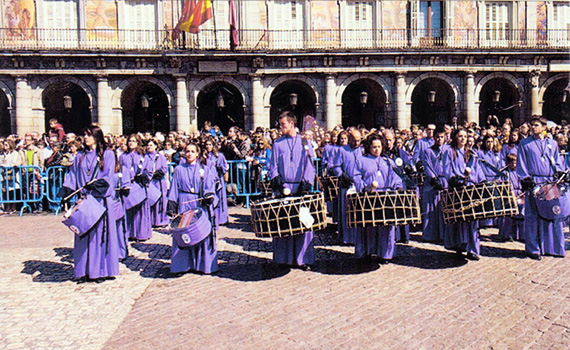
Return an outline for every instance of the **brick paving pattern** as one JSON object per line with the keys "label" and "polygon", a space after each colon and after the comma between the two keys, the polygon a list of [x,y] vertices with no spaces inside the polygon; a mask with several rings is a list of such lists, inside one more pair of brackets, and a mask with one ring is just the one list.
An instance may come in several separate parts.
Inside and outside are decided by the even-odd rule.
{"label": "brick paving pattern", "polygon": [[234,207],[230,209],[231,223],[218,233],[220,272],[213,276],[190,274],[175,277],[169,274],[170,237],[156,232],[148,242],[131,243],[130,256],[121,266],[121,274],[116,279],[99,284],[77,284],[73,279],[72,256],[73,234],[60,223],[61,218],[51,215],[1,216],[0,224],[0,348],[7,349],[451,349],[570,349],[570,258],[563,259],[546,257],[540,262],[525,258],[523,244],[518,242],[501,243],[494,240],[496,229],[482,230],[482,259],[475,262],[461,261],[438,245],[419,242],[419,234],[412,234],[412,241],[405,245],[399,244],[395,261],[387,265],[361,262],[353,257],[353,247],[338,245],[335,235],[322,233],[316,238],[317,261],[311,272],[277,266],[271,262],[271,240],[257,238],[252,234],[248,209]]}

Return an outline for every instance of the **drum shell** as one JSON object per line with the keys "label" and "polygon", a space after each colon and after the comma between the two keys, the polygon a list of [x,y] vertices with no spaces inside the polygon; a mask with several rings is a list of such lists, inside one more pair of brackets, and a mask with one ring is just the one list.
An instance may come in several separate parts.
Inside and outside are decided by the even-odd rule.
{"label": "drum shell", "polygon": [[151,206],[155,205],[158,201],[162,194],[159,188],[158,188],[153,184],[152,183],[147,186],[146,195],[147,193],[147,199],[149,202],[150,206]]}
{"label": "drum shell", "polygon": [[[535,204],[536,204],[538,215],[545,220],[550,221],[560,220],[570,216],[570,193],[567,191],[560,191],[557,184],[546,184],[540,186],[533,191]],[[548,186],[556,186],[553,190],[553,195],[545,195],[540,191]]]}
{"label": "drum shell", "polygon": [[192,222],[185,227],[179,228],[172,228],[168,230],[172,235],[177,245],[181,248],[185,248],[193,246],[201,242],[212,233],[212,226],[207,214],[200,208],[195,208],[193,209],[189,209],[194,211],[194,216]]}
{"label": "drum shell", "polygon": [[403,190],[401,191],[384,191],[357,193],[348,193],[346,197],[346,205],[347,227],[365,227],[388,226],[411,224],[421,224],[421,209],[418,195],[415,190]]}
{"label": "drum shell", "polygon": [[507,181],[494,181],[456,188],[450,188],[440,192],[441,206],[443,215],[444,223],[447,224],[508,216],[515,216],[519,214],[518,206],[511,183]]}
{"label": "drum shell", "polygon": [[[260,200],[252,203],[250,207],[254,232],[257,237],[282,237],[300,234],[309,231],[315,231],[324,229],[327,225],[324,199],[322,193],[306,195],[301,197],[292,197],[276,198],[265,200]],[[302,224],[299,215],[301,207],[307,207],[314,220],[313,224],[308,228]]]}
{"label": "drum shell", "polygon": [[332,201],[337,199],[339,194],[339,177],[337,176],[325,176],[320,179],[322,186],[322,190],[324,194],[324,200],[327,201]]}
{"label": "drum shell", "polygon": [[146,198],[146,196],[145,189],[138,184],[137,183],[133,183],[130,188],[129,191],[129,195],[124,197],[124,205],[126,210],[128,210],[136,206],[141,204]]}
{"label": "drum shell", "polygon": [[259,181],[258,184],[258,189],[261,193],[260,195],[265,198],[268,197],[270,197],[272,194],[271,184],[270,180],[266,180],[262,181]]}
{"label": "drum shell", "polygon": [[105,214],[106,210],[105,206],[99,202],[96,198],[91,195],[87,195],[86,197],[78,201],[64,216],[63,223],[70,228],[71,231],[80,236],[85,234],[94,227],[104,214]]}

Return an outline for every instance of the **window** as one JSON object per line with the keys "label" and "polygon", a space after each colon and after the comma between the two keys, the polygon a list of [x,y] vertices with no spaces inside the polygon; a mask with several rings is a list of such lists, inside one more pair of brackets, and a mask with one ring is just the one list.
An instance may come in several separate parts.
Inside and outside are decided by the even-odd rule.
{"label": "window", "polygon": [[564,46],[568,46],[568,41],[570,38],[570,3],[566,2],[555,2],[553,5],[552,21],[552,25],[549,31],[549,36],[554,44],[564,44]]}
{"label": "window", "polygon": [[269,31],[271,35],[271,40],[273,48],[281,48],[285,49],[298,48],[302,48],[304,43],[304,21],[304,1],[299,0],[295,1],[287,0],[276,0],[271,3],[271,10],[269,13]]}
{"label": "window", "polygon": [[438,38],[442,37],[442,28],[443,18],[442,3],[439,1],[420,1],[418,28],[421,36],[427,38]]}
{"label": "window", "polygon": [[342,32],[343,34],[343,42],[345,47],[362,48],[370,47],[373,45],[374,31],[373,11],[374,7],[372,1],[347,1],[344,22],[345,24]]}
{"label": "window", "polygon": [[40,28],[39,36],[48,47],[60,48],[77,47],[79,21],[78,23],[78,15],[77,0],[44,0],[42,4],[42,17],[43,23]]}
{"label": "window", "polygon": [[509,39],[509,31],[510,29],[509,24],[511,15],[510,12],[510,4],[505,2],[487,2],[485,9],[485,29],[486,31],[485,38],[496,45],[500,45],[502,41]]}
{"label": "window", "polygon": [[126,38],[125,45],[136,48],[154,48],[156,45],[158,37],[156,15],[156,1],[148,0],[130,0],[125,1],[124,28],[126,30],[125,35]]}

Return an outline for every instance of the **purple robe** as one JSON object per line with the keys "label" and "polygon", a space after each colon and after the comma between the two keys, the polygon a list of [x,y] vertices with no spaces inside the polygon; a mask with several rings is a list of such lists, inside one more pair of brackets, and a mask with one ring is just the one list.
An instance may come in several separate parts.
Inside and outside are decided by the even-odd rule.
{"label": "purple robe", "polygon": [[[519,143],[517,162],[517,173],[521,180],[530,176],[536,184],[540,184],[552,181],[555,170],[561,171],[563,167],[557,143],[554,140],[546,138],[542,140],[534,136],[529,136]],[[533,194],[529,192],[525,198],[525,218],[524,222],[525,242],[526,253],[542,255],[565,256],[565,246],[563,228],[563,220],[547,221],[538,216],[538,211]]]}
{"label": "purple robe", "polygon": [[[333,166],[337,169],[339,176],[344,173],[354,180],[353,177],[354,176],[357,162],[362,156],[362,148],[360,147],[354,149],[349,145],[339,147]],[[357,232],[356,228],[348,228],[346,220],[346,194],[348,189],[343,188],[339,188],[338,209],[339,216],[338,219],[338,229],[339,235],[343,243],[348,244],[354,244],[355,240],[355,236]]]}
{"label": "purple robe", "polygon": [[504,144],[501,150],[500,155],[500,163],[501,167],[503,167],[507,165],[507,156],[510,154],[514,154],[516,157],[518,153],[518,145],[514,144],[512,147],[508,144]]}
{"label": "purple robe", "polygon": [[[462,251],[476,255],[480,255],[480,245],[478,221],[469,221],[445,225],[444,242],[444,247],[451,250]],[[450,147],[445,150],[442,163],[444,174],[447,180],[455,176],[463,177],[467,165],[464,158],[464,149],[454,149]],[[485,179],[477,159],[478,158],[472,157],[470,163],[471,172],[466,182],[467,185],[477,184]]]}
{"label": "purple robe", "polygon": [[168,224],[169,220],[166,214],[167,204],[167,196],[168,190],[166,180],[166,176],[159,180],[153,179],[152,178],[155,171],[162,170],[165,175],[168,173],[168,164],[166,158],[162,154],[155,152],[151,153],[146,153],[144,157],[142,168],[143,173],[149,178],[150,182],[147,186],[153,186],[159,189],[161,193],[161,196],[155,204],[150,206],[151,222],[153,226],[164,226]]}
{"label": "purple robe", "polygon": [[[400,148],[401,149],[396,149],[396,154],[389,152],[388,155],[391,161],[392,167],[397,168],[404,174],[403,165],[409,165],[413,165],[413,161],[412,158],[404,149]],[[396,227],[396,241],[401,242],[408,242],[410,238],[410,225],[401,225]],[[403,163],[399,168],[395,163],[397,158],[401,158]],[[408,189],[405,183],[404,181],[404,189]],[[428,143],[425,140],[424,143]],[[417,141],[420,142],[421,140]]]}
{"label": "purple robe", "polygon": [[414,151],[412,156],[412,160],[414,164],[418,162],[418,160],[421,160],[422,154],[425,150],[432,146],[435,142],[433,138],[429,138],[425,137],[416,142],[414,146]]}
{"label": "purple robe", "polygon": [[[497,173],[491,168],[493,167],[498,170],[500,170],[501,164],[500,155],[491,150],[485,151],[481,150],[476,153],[479,158],[479,164],[483,172],[486,181],[492,181],[505,180],[504,177]],[[500,227],[502,223],[502,218],[492,218],[488,219],[483,219],[479,220],[480,228],[487,227]]]}
{"label": "purple robe", "polygon": [[[392,168],[384,158],[369,155],[358,158],[354,176],[355,182],[355,189],[359,192],[370,189],[373,181],[378,182],[378,187],[375,191],[384,191],[388,190],[403,189],[403,184],[401,178],[393,172]],[[396,245],[396,241],[395,237],[396,231],[396,226],[379,226],[373,227],[358,228],[355,237],[355,255],[360,258],[367,256],[375,255],[382,259],[387,260],[392,259],[395,253]]]}
{"label": "purple robe", "polygon": [[[308,150],[304,149],[302,140],[299,134],[294,137],[283,136],[278,139],[274,143],[270,160],[269,173],[270,179],[280,176],[284,185],[290,189],[292,194],[296,194],[301,180],[313,184],[315,177],[315,170],[312,160],[314,153],[311,144],[307,142]],[[273,237],[273,258],[275,262],[295,266],[301,266],[314,263],[315,259],[314,248],[314,231],[307,231],[304,233],[286,237]]]}
{"label": "purple robe", "polygon": [[[215,180],[216,176],[208,166],[197,163],[191,165],[187,163],[181,164],[175,168],[168,197],[169,200],[178,202],[178,213],[183,213],[189,210],[200,206],[199,198],[201,198],[201,193],[215,193]],[[170,271],[174,273],[192,271],[198,271],[209,274],[218,271],[216,238],[214,228],[212,232],[205,240],[191,247],[184,248],[180,248],[173,237],[172,241],[172,251]],[[202,206],[203,211],[210,216],[210,222],[213,217],[212,206]],[[217,197],[215,197],[213,206],[216,206]]]}
{"label": "purple robe", "polygon": [[[119,257],[115,214],[112,203],[113,188],[109,186],[106,197],[96,199],[108,209],[100,221],[88,232],[82,236],[75,235],[73,255],[74,259],[74,274],[76,278],[86,277],[92,279],[119,275]],[[103,154],[104,168],[98,170],[96,174],[97,155],[95,151],[79,152],[64,182],[63,186],[76,190],[93,179],[103,179],[111,184],[111,178],[114,174],[115,164],[115,156],[112,151],[108,150]]]}
{"label": "purple robe", "polygon": [[224,155],[219,152],[217,156],[212,153],[210,153],[207,161],[207,165],[211,167],[211,173],[216,175],[217,183],[216,190],[216,194],[219,199],[218,205],[214,209],[216,221],[216,228],[227,223],[228,221],[228,214],[227,191],[225,182],[224,178],[224,174],[228,172],[229,168]]}
{"label": "purple robe", "polygon": [[442,166],[442,160],[445,149],[444,145],[441,148],[433,146],[424,150],[421,155],[421,161],[424,166],[425,180],[422,190],[421,204],[423,229],[422,232],[422,237],[425,241],[434,242],[443,241],[445,228],[441,206],[439,192],[432,187],[431,182],[432,178],[437,178],[445,189],[446,181]]}
{"label": "purple robe", "polygon": [[[149,240],[152,236],[152,225],[150,211],[150,206],[148,201],[144,200],[141,204],[127,210],[126,211],[126,231],[128,238],[139,240]],[[129,153],[123,153],[119,158],[122,167],[123,181],[131,183],[131,186],[139,186],[133,180],[134,176],[142,171],[143,161],[144,160],[143,156],[134,151]]]}
{"label": "purple robe", "polygon": [[[519,214],[516,218],[512,217],[504,217],[501,224],[499,231],[499,237],[505,240],[515,240],[524,241],[524,204],[518,204]],[[523,192],[521,189],[520,179],[515,170],[507,169],[506,168],[505,172],[508,176],[509,180],[513,187],[514,193],[517,198],[517,202],[519,201],[518,199]]]}
{"label": "purple robe", "polygon": [[119,173],[116,173],[111,176],[111,182],[110,186],[113,190],[112,196],[113,206],[115,210],[115,214],[117,218],[116,225],[117,234],[118,254],[120,259],[125,259],[128,255],[128,238],[126,230],[126,215],[125,210],[123,204],[123,200],[120,195],[115,189],[125,186],[129,187],[131,183],[123,181],[123,179],[119,177]]}

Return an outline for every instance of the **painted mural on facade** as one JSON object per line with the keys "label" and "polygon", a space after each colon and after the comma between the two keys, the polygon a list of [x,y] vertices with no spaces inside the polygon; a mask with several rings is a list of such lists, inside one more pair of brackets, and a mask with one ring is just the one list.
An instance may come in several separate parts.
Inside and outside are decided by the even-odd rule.
{"label": "painted mural on facade", "polygon": [[542,1],[537,3],[537,40],[541,41],[542,40],[546,40],[547,17],[546,16],[547,13],[546,2]]}
{"label": "painted mural on facade", "polygon": [[312,26],[316,31],[313,35],[313,40],[321,42],[329,42],[333,45],[336,45],[339,41],[338,29],[339,27],[339,11],[337,3],[333,1],[316,1],[311,3],[312,22],[313,20]]}
{"label": "painted mural on facade", "polygon": [[117,12],[115,0],[86,0],[86,24],[87,34],[89,39],[109,40],[113,40],[117,38]]}
{"label": "painted mural on facade", "polygon": [[385,34],[385,38],[394,40],[401,39],[405,39],[405,29],[407,26],[407,1],[388,1],[383,3],[383,29],[388,30]]}
{"label": "painted mural on facade", "polygon": [[475,29],[478,27],[477,18],[477,9],[475,1],[455,1],[453,4],[453,33],[453,40],[458,44],[467,44],[471,40],[476,40],[478,35]]}
{"label": "painted mural on facade", "polygon": [[520,39],[523,41],[527,39],[526,28],[526,22],[527,10],[526,6],[519,6],[518,9],[518,26],[520,34]]}
{"label": "painted mural on facade", "polygon": [[11,40],[20,40],[31,39],[35,37],[34,30],[36,19],[35,5],[33,0],[4,0],[4,21],[5,25],[8,29],[6,35],[6,39]]}

